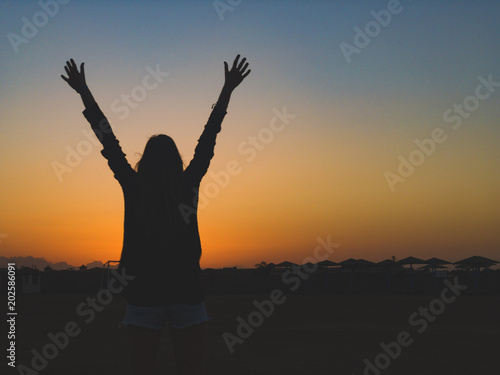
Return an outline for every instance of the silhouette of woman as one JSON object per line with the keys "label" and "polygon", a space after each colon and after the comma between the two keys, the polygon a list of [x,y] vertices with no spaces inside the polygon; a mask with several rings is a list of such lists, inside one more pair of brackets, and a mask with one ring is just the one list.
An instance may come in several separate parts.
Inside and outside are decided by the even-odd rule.
{"label": "silhouette of woman", "polygon": [[232,92],[250,72],[245,57],[239,62],[240,55],[237,55],[230,70],[224,61],[225,82],[217,102],[214,106],[196,147],[194,156],[186,169],[175,143],[169,136],[162,134],[151,136],[135,169],[130,166],[106,118],[95,101],[86,83],[83,62],[79,70],[73,59],[66,62],[65,70],[68,77],[61,76],[81,97],[85,107],[83,113],[104,148],[101,152],[122,188],[124,199],[124,237],[119,269],[127,275],[135,276],[122,292],[128,303],[123,324],[126,328],[130,345],[132,367],[135,374],[147,375],[153,373],[162,328],[168,319],[173,342],[177,368],[180,374],[204,375],[203,358],[203,336],[205,322],[210,319],[206,311],[203,293],[199,278],[201,249],[197,218],[198,191],[201,180],[206,173],[212,158],[217,134],[220,130]]}

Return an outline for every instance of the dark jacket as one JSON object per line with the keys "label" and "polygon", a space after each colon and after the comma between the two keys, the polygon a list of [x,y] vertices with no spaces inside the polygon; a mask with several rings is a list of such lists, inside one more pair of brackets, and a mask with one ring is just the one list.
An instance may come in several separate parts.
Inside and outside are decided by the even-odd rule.
{"label": "dark jacket", "polygon": [[195,149],[195,155],[183,173],[184,181],[184,199],[180,208],[188,225],[186,233],[168,238],[166,243],[159,238],[146,240],[144,227],[140,221],[136,207],[140,192],[139,175],[129,164],[105,116],[97,104],[83,112],[103,146],[102,155],[108,160],[108,164],[122,188],[124,199],[124,236],[119,268],[124,268],[126,274],[136,276],[124,290],[123,294],[130,304],[140,306],[163,306],[174,303],[194,304],[204,300],[203,293],[199,280],[201,249],[197,218],[198,191],[201,180],[206,173],[212,158],[217,134],[221,129],[221,124],[226,112],[225,108],[215,107],[212,112]]}

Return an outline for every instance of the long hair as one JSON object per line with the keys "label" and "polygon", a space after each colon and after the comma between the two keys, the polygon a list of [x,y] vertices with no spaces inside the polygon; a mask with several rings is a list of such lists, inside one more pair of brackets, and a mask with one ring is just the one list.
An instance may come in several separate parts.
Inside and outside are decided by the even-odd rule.
{"label": "long hair", "polygon": [[186,224],[180,213],[179,206],[183,199],[183,175],[184,163],[175,143],[171,137],[163,134],[158,134],[150,137],[146,145],[141,158],[135,167],[139,177],[141,188],[138,204],[138,210],[139,218],[144,226],[147,237],[163,240],[167,238],[181,234],[186,230]]}

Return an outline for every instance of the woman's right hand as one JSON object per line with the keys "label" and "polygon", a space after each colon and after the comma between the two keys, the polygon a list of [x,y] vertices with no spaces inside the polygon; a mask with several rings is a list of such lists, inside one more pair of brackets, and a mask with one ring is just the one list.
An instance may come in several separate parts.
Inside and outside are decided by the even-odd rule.
{"label": "woman's right hand", "polygon": [[71,60],[66,62],[65,70],[68,76],[67,78],[61,74],[61,78],[67,82],[77,93],[81,93],[85,89],[87,88],[85,77],[84,67],[84,63],[82,61],[80,68],[80,73],[76,64],[73,59],[69,59]]}

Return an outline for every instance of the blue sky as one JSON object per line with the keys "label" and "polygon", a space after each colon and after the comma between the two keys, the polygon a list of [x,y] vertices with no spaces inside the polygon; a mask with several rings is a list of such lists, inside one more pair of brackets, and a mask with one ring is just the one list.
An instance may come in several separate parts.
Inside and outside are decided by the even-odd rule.
{"label": "blue sky", "polygon": [[[253,262],[250,247],[265,247],[295,233],[286,244],[298,243],[304,248],[326,230],[338,233],[339,239],[353,254],[381,256],[384,246],[401,252],[420,251],[416,239],[426,237],[430,243],[438,236],[432,228],[443,229],[441,248],[453,249],[463,239],[453,238],[456,228],[470,228],[468,242],[460,251],[467,255],[474,243],[491,255],[500,243],[495,227],[498,218],[500,178],[498,171],[500,131],[498,125],[500,91],[494,92],[450,138],[394,194],[389,190],[383,172],[398,169],[398,155],[408,156],[415,147],[414,140],[428,137],[434,128],[449,126],[443,123],[442,113],[474,92],[480,75],[500,81],[500,32],[498,28],[499,1],[401,1],[387,26],[347,62],[339,46],[343,42],[354,45],[355,28],[365,29],[374,19],[371,11],[384,12],[393,1],[233,1],[234,6],[220,18],[212,1],[68,1],[16,52],[9,41],[9,32],[22,36],[23,16],[30,21],[43,9],[37,1],[2,1],[0,5],[0,166],[2,172],[0,232],[11,233],[11,241],[0,244],[9,253],[31,254],[34,245],[16,236],[15,216],[23,214],[38,231],[36,236],[47,250],[53,242],[54,230],[44,231],[43,219],[58,204],[62,213],[76,198],[69,192],[78,191],[77,199],[100,200],[94,179],[98,178],[117,196],[108,202],[110,212],[116,212],[116,243],[121,225],[119,189],[96,147],[60,184],[52,167],[54,161],[63,162],[69,147],[75,148],[88,126],[80,112],[84,109],[79,99],[59,76],[68,57],[86,64],[87,82],[108,118],[131,162],[136,162],[148,136],[162,131],[173,136],[188,163],[201,129],[223,84],[223,60],[231,61],[238,52],[247,57],[253,72],[233,95],[212,166],[215,170],[223,169],[229,160],[243,160],[236,146],[268,125],[275,109],[285,107],[298,117],[253,161],[216,202],[234,202],[256,181],[267,181],[258,187],[261,195],[269,198],[247,219],[254,223],[290,220],[269,237],[264,234],[250,246],[244,261]],[[150,66],[170,74],[123,120],[112,109],[112,103],[141,84]],[[85,234],[68,231],[64,235],[81,244]],[[274,212],[287,212],[286,218],[266,215],[270,203]],[[395,231],[405,240],[383,242]],[[74,214],[85,216],[91,208],[77,207]],[[371,231],[380,233],[363,241],[356,239]],[[294,186],[285,193],[276,189],[284,183]],[[234,241],[246,241],[254,235],[248,232]],[[471,222],[484,213],[479,229]],[[442,217],[442,212],[455,213],[455,217]],[[289,218],[296,218],[298,230]],[[284,244],[279,256],[285,257]],[[238,263],[229,258],[227,265]],[[96,202],[91,210],[100,210]],[[47,228],[59,225],[51,221]]]}

